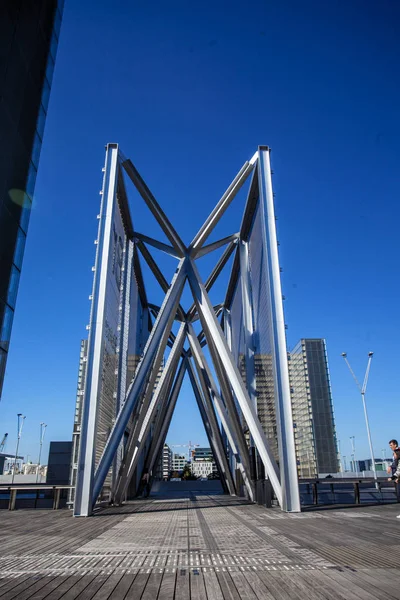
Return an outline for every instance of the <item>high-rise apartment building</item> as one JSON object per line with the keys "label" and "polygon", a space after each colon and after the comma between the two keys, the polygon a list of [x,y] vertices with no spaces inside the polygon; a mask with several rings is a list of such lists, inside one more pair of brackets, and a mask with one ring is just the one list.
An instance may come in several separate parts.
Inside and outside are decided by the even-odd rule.
{"label": "high-rise apartment building", "polygon": [[321,473],[335,473],[339,471],[339,463],[331,389],[325,339],[302,339],[289,354],[289,375],[291,388],[292,408],[298,469],[299,477],[314,477]]}
{"label": "high-rise apartment building", "polygon": [[59,38],[64,0],[3,0],[0,4],[0,46],[1,50],[0,71],[0,137],[1,141],[0,158],[0,396],[3,383],[19,282],[37,172]]}
{"label": "high-rise apartment building", "polygon": [[168,480],[172,469],[172,452],[168,444],[164,444],[163,450],[158,464],[155,473],[155,478],[159,480]]}

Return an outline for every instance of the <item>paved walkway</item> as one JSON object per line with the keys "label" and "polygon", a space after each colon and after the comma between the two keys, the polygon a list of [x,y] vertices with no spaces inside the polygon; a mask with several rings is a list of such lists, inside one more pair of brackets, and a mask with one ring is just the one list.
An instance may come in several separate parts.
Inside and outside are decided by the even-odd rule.
{"label": "paved walkway", "polygon": [[88,599],[215,600],[262,599],[349,600],[400,599],[400,521],[395,518],[399,511],[398,505],[327,510],[291,515],[245,503],[235,497],[186,495],[167,499],[153,498],[132,502],[121,508],[103,510],[90,519],[74,519],[68,511],[0,511],[0,600],[57,600]]}

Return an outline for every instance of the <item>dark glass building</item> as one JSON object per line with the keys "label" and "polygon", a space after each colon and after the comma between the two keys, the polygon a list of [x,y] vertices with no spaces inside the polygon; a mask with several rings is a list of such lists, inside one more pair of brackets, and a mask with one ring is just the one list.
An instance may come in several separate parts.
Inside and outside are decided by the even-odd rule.
{"label": "dark glass building", "polygon": [[0,5],[0,219],[0,397],[2,388],[21,269],[47,111],[60,30],[64,2],[60,0],[1,0]]}

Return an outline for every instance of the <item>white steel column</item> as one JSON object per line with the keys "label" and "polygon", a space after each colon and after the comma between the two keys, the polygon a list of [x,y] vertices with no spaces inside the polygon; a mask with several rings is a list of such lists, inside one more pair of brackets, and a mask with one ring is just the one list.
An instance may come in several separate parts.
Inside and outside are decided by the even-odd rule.
{"label": "white steel column", "polygon": [[[90,515],[92,511],[92,493],[94,473],[96,437],[96,425],[98,409],[99,393],[101,381],[102,342],[105,323],[105,304],[109,258],[111,250],[111,231],[116,201],[118,157],[118,145],[110,143],[107,147],[100,214],[98,238],[93,286],[91,314],[90,318],[85,392],[83,404],[79,453],[74,506],[74,514],[85,516]],[[114,456],[114,452],[104,476],[105,478]]]}
{"label": "white steel column", "polygon": [[271,321],[273,327],[274,363],[275,388],[277,392],[276,399],[277,426],[282,490],[282,508],[287,511],[296,512],[301,511],[296,458],[288,367],[284,317],[278,251],[270,161],[270,152],[268,147],[260,147],[258,164],[259,174],[260,207],[263,212],[263,239],[266,246],[266,255],[268,263],[268,275],[270,295]]}

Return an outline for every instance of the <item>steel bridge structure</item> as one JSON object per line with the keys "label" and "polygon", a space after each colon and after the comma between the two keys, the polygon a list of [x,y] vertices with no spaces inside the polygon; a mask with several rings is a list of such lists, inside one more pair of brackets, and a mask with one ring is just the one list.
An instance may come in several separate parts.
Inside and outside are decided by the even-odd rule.
{"label": "steel bridge structure", "polygon": [[[109,143],[106,150],[93,287],[79,452],[74,509],[74,516],[90,516],[107,482],[113,504],[122,504],[130,489],[138,490],[143,474],[153,472],[161,455],[184,377],[188,376],[220,475],[224,491],[232,495],[239,494],[238,479],[247,498],[255,501],[255,484],[251,458],[255,454],[282,510],[298,513],[300,505],[291,402],[269,148],[261,145],[250,160],[246,161],[189,245],[184,243],[132,162],[124,156],[117,144]],[[134,229],[126,178],[130,180],[160,226],[167,241],[161,241]],[[207,240],[246,181],[248,192],[242,219],[231,235],[206,244]],[[142,273],[143,259],[163,290],[164,299],[159,307],[148,300]],[[212,304],[209,293],[226,265],[230,265],[230,276],[224,299],[217,305]],[[176,269],[171,281],[167,280],[151,252],[154,248],[176,258]],[[219,249],[223,251],[207,279],[201,279],[197,263],[198,259]],[[180,302],[185,288],[189,289],[194,301],[186,310]],[[261,419],[262,398],[267,398],[269,408]],[[268,424],[268,410],[274,423],[272,428]]]}

